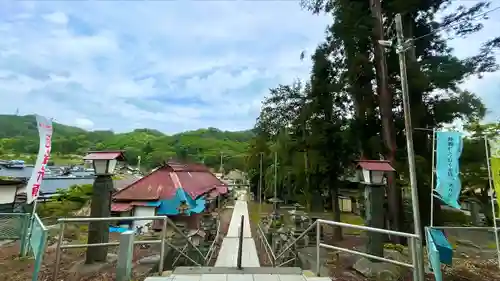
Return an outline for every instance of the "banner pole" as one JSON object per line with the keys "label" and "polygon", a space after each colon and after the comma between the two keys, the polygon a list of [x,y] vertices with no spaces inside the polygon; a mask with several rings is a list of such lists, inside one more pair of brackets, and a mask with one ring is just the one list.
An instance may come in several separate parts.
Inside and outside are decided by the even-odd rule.
{"label": "banner pole", "polygon": [[494,230],[495,238],[497,252],[497,256],[498,266],[500,270],[500,245],[499,241],[497,224],[496,219],[495,201],[494,196],[495,193],[494,188],[492,182],[492,175],[490,161],[488,144],[488,140],[487,136],[484,137],[485,145],[485,151],[487,164],[488,172],[488,179],[490,191],[490,201],[492,210],[493,222],[493,226]]}
{"label": "banner pole", "polygon": [[433,128],[432,133],[432,156],[431,161],[432,165],[431,174],[431,181],[430,202],[430,227],[433,227],[434,215],[434,184],[435,168],[436,140],[436,132],[435,128]]}

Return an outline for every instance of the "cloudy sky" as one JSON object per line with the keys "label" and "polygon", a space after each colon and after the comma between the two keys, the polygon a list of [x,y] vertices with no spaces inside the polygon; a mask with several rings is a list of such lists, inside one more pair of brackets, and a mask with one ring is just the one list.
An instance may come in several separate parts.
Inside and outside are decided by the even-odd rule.
{"label": "cloudy sky", "polygon": [[[0,6],[0,114],[14,114],[18,109],[20,114],[39,113],[60,122],[88,129],[112,129],[120,132],[143,127],[154,128],[169,133],[212,126],[227,130],[238,130],[252,127],[259,111],[260,103],[268,88],[300,78],[307,78],[310,63],[299,59],[302,50],[311,51],[323,39],[324,29],[329,20],[326,16],[315,16],[301,9],[297,1],[125,1],[13,1],[2,0]],[[492,111],[488,116],[491,120],[500,118],[500,73],[495,73],[480,80],[472,79],[463,86],[480,94]],[[488,36],[500,35],[500,20],[491,18],[482,32],[467,40],[453,40],[453,46],[460,57],[471,55]]]}

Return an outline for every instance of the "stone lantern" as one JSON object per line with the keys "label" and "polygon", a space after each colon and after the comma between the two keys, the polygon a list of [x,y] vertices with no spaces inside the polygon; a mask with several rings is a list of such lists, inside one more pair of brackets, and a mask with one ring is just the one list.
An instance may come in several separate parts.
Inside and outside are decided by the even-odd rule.
{"label": "stone lantern", "polygon": [[[388,161],[382,160],[361,160],[357,162],[357,172],[360,183],[365,184],[365,217],[366,225],[370,227],[382,229],[384,228],[384,219],[385,213],[384,209],[385,195],[386,174],[395,171]],[[384,235],[379,233],[372,232],[368,232],[367,252],[372,255],[379,256],[383,256]]]}
{"label": "stone lantern", "polygon": [[[103,218],[111,216],[111,195],[114,189],[112,177],[118,161],[125,161],[123,151],[90,151],[83,159],[87,161],[91,161],[95,172],[96,177],[93,184],[93,191],[91,201],[91,217],[101,217]],[[94,244],[107,243],[109,240],[109,223],[104,221],[94,221],[89,223],[88,238],[88,244]],[[108,249],[105,245],[98,247],[88,247],[87,250],[85,263],[90,264],[102,262],[106,262]]]}

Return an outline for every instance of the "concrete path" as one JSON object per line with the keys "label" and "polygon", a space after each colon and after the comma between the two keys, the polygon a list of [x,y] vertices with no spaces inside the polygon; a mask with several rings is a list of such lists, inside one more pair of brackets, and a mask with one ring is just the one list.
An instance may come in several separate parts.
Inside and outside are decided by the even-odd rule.
{"label": "concrete path", "polygon": [[[224,239],[214,267],[179,267],[175,269],[172,275],[163,277],[149,277],[144,281],[327,281],[332,279],[326,277],[308,277],[304,276],[300,268],[280,268],[260,267],[260,264],[255,244],[251,234],[248,207],[246,200],[246,193],[242,192],[237,196],[228,232]],[[244,220],[242,256],[242,271],[236,269],[239,243],[239,230],[241,223],[241,216],[244,216]]]}
{"label": "concrete path", "polygon": [[260,264],[255,244],[251,234],[247,202],[242,200],[236,200],[229,228],[227,235],[224,239],[215,264],[215,267],[237,267],[237,258],[239,243],[239,231],[241,224],[241,218],[243,215],[244,219],[242,257],[242,267],[260,267]]}
{"label": "concrete path", "polygon": [[169,277],[149,277],[145,280],[150,281],[331,281],[331,278],[325,277],[305,277],[302,275],[290,275],[268,274],[207,274],[197,275],[193,274],[191,275],[177,275]]}

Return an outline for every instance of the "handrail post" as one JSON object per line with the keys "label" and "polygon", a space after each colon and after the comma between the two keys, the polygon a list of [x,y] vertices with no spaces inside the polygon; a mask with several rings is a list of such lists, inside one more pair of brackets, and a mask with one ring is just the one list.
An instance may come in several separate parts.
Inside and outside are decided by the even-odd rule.
{"label": "handrail post", "polygon": [[242,214],[241,219],[241,221],[239,237],[239,243],[237,261],[237,268],[241,270],[242,268],[242,256],[243,238],[244,221],[244,217]]}
{"label": "handrail post", "polygon": [[65,222],[60,222],[60,231],[56,248],[56,252],[55,265],[53,275],[53,280],[57,280],[57,278],[59,270],[61,254],[61,245],[63,241],[64,232],[65,228]]}
{"label": "handrail post", "polygon": [[131,229],[120,234],[120,242],[119,246],[116,273],[116,281],[131,281],[132,266],[132,262],[134,246],[135,234]]}
{"label": "handrail post", "polygon": [[167,226],[167,219],[166,215],[165,218],[163,220],[162,231],[161,236],[160,251],[159,270],[159,275],[161,276],[163,272],[164,263],[165,247],[166,232]]}
{"label": "handrail post", "polygon": [[319,220],[317,221],[316,222],[316,274],[319,278],[320,274],[320,238],[321,224]]}
{"label": "handrail post", "polygon": [[409,244],[412,257],[413,273],[413,280],[421,280],[419,275],[418,264],[417,260],[418,258],[416,254],[416,244],[415,237],[414,239],[413,237],[409,239],[410,245]]}

